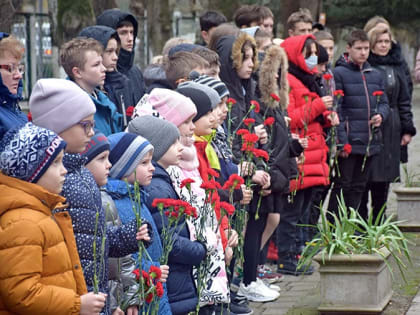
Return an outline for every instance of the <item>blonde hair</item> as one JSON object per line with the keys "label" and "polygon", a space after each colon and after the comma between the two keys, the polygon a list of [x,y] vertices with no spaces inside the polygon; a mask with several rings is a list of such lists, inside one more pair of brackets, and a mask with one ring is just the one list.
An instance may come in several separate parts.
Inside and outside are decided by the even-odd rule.
{"label": "blonde hair", "polygon": [[13,57],[19,60],[21,60],[23,56],[25,50],[23,45],[19,40],[14,37],[10,35],[9,37],[3,38],[0,42],[0,58],[6,57],[5,56],[6,52],[10,53]]}
{"label": "blonde hair", "polygon": [[309,23],[312,25],[313,21],[311,13],[308,8],[299,8],[299,10],[297,11],[292,13],[287,20],[287,28],[293,30],[294,30],[296,24],[300,22]]}
{"label": "blonde hair", "polygon": [[83,70],[86,62],[86,52],[90,51],[94,51],[98,53],[98,55],[102,55],[103,51],[103,47],[100,42],[92,38],[81,37],[77,37],[63,44],[60,49],[60,63],[63,68],[70,79],[74,79],[72,70],[75,66]]}
{"label": "blonde hair", "polygon": [[367,21],[363,29],[367,34],[371,29],[372,29],[377,26],[377,25],[382,23],[388,25],[389,30],[390,29],[390,25],[389,23],[384,17],[380,16],[374,16]]}
{"label": "blonde hair", "polygon": [[367,35],[368,35],[370,46],[371,50],[372,50],[377,42],[379,37],[383,34],[388,34],[389,36],[390,41],[392,41],[392,35],[391,31],[387,27],[379,25],[370,30]]}
{"label": "blonde hair", "polygon": [[164,45],[162,50],[162,54],[163,56],[167,56],[169,53],[170,49],[181,44],[188,43],[188,44],[192,44],[192,41],[184,38],[178,37],[175,37],[168,39]]}

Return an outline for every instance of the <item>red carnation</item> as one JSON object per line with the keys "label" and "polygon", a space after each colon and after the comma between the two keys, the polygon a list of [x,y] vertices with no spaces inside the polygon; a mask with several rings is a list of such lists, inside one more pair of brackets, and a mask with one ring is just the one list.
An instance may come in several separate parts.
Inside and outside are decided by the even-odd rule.
{"label": "red carnation", "polygon": [[226,103],[228,106],[232,106],[232,105],[236,104],[236,100],[232,98],[228,98],[226,102]]}
{"label": "red carnation", "polygon": [[253,100],[250,101],[251,107],[256,113],[259,113],[260,111],[260,105],[257,101]]}
{"label": "red carnation", "polygon": [[213,177],[218,178],[220,176],[218,172],[213,169],[209,168],[208,171],[208,175],[212,176]]}
{"label": "red carnation", "polygon": [[240,176],[236,174],[232,174],[225,183],[223,187],[223,189],[231,189],[231,188],[235,189],[239,189],[244,182],[244,179]]}
{"label": "red carnation", "polygon": [[343,147],[343,151],[347,153],[347,154],[351,154],[352,150],[352,146],[351,145],[347,143],[347,145],[346,143]]}
{"label": "red carnation", "polygon": [[254,149],[254,143],[246,142],[242,144],[241,151],[245,151],[252,152]]}
{"label": "red carnation", "polygon": [[182,181],[180,185],[181,190],[182,188],[187,187],[187,189],[190,189],[191,184],[195,182],[194,180],[190,178],[187,178],[183,180]]}
{"label": "red carnation", "polygon": [[327,73],[323,75],[323,78],[327,81],[331,80],[333,77],[330,73]]}
{"label": "red carnation", "polygon": [[255,157],[260,158],[264,158],[267,162],[269,159],[269,155],[265,150],[259,149],[254,149],[253,152]]}
{"label": "red carnation", "polygon": [[152,203],[152,207],[154,208],[158,207],[156,208],[161,208],[161,210],[164,206],[165,208],[166,200],[168,199],[160,198],[155,198]]}
{"label": "red carnation", "polygon": [[231,204],[227,202],[222,201],[221,203],[220,201],[220,208],[224,210],[227,214],[231,216],[235,211],[235,207]]}
{"label": "red carnation", "polygon": [[242,129],[244,128],[240,129],[236,132],[236,134],[241,136],[251,133],[246,129]]}
{"label": "red carnation", "polygon": [[149,270],[149,274],[152,279],[160,279],[161,277],[161,269],[159,267],[152,265]]}
{"label": "red carnation", "polygon": [[339,96],[343,97],[344,95],[344,94],[343,90],[336,90],[333,92],[334,96]]}
{"label": "red carnation", "polygon": [[248,133],[250,134],[247,134],[243,136],[243,140],[246,142],[252,143],[256,143],[258,140],[259,139],[257,135],[253,133]]}
{"label": "red carnation", "polygon": [[200,188],[207,190],[216,191],[217,189],[216,184],[215,186],[215,181],[206,181],[201,184]]}
{"label": "red carnation", "polygon": [[148,294],[147,295],[145,298],[146,303],[150,303],[149,304],[152,302],[154,295],[152,292]]}
{"label": "red carnation", "polygon": [[375,96],[381,96],[385,93],[383,91],[377,90],[378,91],[374,91],[372,95]]}
{"label": "red carnation", "polygon": [[132,116],[134,112],[134,108],[133,106],[129,106],[126,110],[126,116],[131,117],[132,117]]}
{"label": "red carnation", "polygon": [[272,126],[274,124],[275,120],[275,118],[273,117],[267,117],[264,121],[264,125],[267,126]]}
{"label": "red carnation", "polygon": [[255,123],[255,119],[251,118],[246,118],[248,119],[244,119],[243,123],[247,126],[251,125],[249,124],[253,124]]}
{"label": "red carnation", "polygon": [[29,111],[27,115],[28,121],[31,122],[32,122],[32,115],[30,111]]}
{"label": "red carnation", "polygon": [[279,102],[280,100],[279,96],[276,94],[275,93],[271,93],[270,95],[273,100]]}
{"label": "red carnation", "polygon": [[161,282],[158,282],[156,285],[156,294],[160,299],[163,296],[164,292],[163,286]]}
{"label": "red carnation", "polygon": [[133,275],[134,273],[136,277],[136,280],[139,280],[140,276],[139,268],[136,269],[132,271]]}

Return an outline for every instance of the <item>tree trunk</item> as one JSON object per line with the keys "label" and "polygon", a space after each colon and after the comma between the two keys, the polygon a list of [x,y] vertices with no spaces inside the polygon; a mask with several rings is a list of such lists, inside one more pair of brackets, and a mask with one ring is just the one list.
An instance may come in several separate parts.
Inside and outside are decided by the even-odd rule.
{"label": "tree trunk", "polygon": [[160,55],[163,47],[165,43],[172,35],[172,15],[171,17],[172,8],[169,3],[169,0],[163,0],[159,1],[147,1],[147,24],[149,43],[149,48],[151,51],[152,55]]}
{"label": "tree trunk", "polygon": [[14,15],[21,6],[23,1],[21,0],[0,0],[0,31],[10,33],[12,24],[13,24],[14,19]]}
{"label": "tree trunk", "polygon": [[93,0],[92,2],[93,8],[95,15],[95,17],[99,16],[102,12],[108,9],[116,8],[118,7],[115,1],[116,0]]}
{"label": "tree trunk", "polygon": [[145,32],[145,26],[144,28],[146,22],[144,18],[145,3],[148,0],[144,0],[141,2],[137,0],[131,0],[129,8],[130,12],[135,16],[138,22],[138,32],[137,36],[140,40],[140,44],[136,46],[137,51],[136,54],[140,63],[141,68],[145,69],[144,68],[148,63],[147,57],[145,53],[145,45],[147,45],[147,40]]}

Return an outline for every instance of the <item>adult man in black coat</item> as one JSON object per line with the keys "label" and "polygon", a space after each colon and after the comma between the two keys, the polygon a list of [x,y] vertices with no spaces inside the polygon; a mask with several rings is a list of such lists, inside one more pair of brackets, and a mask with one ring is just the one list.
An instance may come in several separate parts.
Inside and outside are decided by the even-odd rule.
{"label": "adult man in black coat", "polygon": [[117,66],[117,70],[125,75],[129,78],[132,92],[133,94],[134,106],[141,98],[145,92],[145,88],[143,75],[140,69],[137,65],[134,65],[135,47],[135,41],[138,31],[138,22],[132,14],[116,9],[110,9],[105,11],[97,17],[97,24],[108,26],[116,30],[121,41],[121,48],[119,54]]}

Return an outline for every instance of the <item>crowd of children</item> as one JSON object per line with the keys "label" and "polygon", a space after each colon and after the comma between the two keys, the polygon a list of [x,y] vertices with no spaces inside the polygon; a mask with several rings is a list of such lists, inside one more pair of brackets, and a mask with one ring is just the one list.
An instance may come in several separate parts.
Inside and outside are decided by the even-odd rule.
{"label": "crowd of children", "polygon": [[[0,313],[69,314],[205,314],[252,314],[248,301],[267,302],[279,298],[282,274],[305,275],[315,272],[312,266],[298,266],[299,255],[314,233],[307,224],[316,224],[328,193],[330,216],[338,211],[339,199],[367,216],[369,191],[372,197],[374,216],[386,203],[389,183],[398,178],[400,158],[387,154],[407,145],[416,132],[411,111],[411,79],[406,73],[407,65],[385,19],[377,16],[368,22],[369,30],[353,30],[348,34],[346,51],[332,68],[335,38],[325,29],[313,33],[313,21],[309,11],[301,9],[290,16],[287,23],[288,39],[273,39],[274,16],[268,7],[247,4],[235,12],[233,26],[220,12],[208,11],[200,17],[201,34],[205,45],[197,45],[180,38],[169,39],[160,55],[143,72],[133,63],[138,24],[134,16],[116,9],[107,10],[97,17],[97,25],[87,27],[61,47],[59,61],[67,75],[67,79],[39,79],[33,88],[29,101],[29,122],[18,106],[22,88],[22,45],[12,36],[0,32],[0,294]],[[266,266],[267,256],[278,264],[274,271]],[[394,170],[384,177],[384,170]]]}

